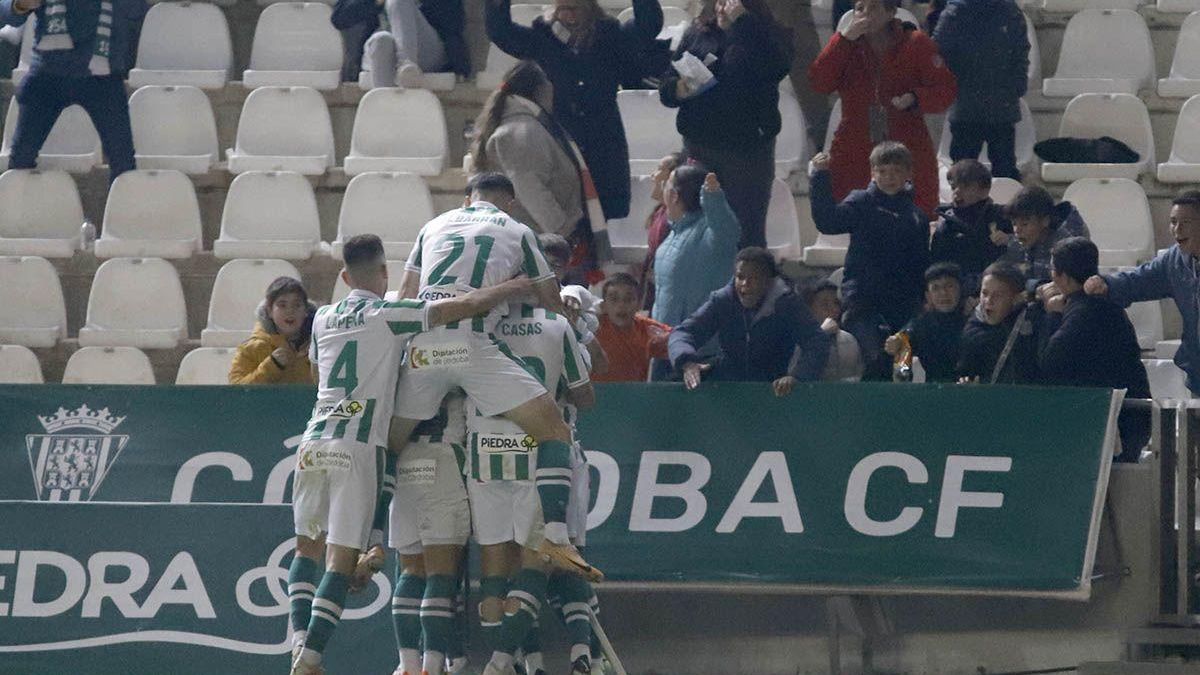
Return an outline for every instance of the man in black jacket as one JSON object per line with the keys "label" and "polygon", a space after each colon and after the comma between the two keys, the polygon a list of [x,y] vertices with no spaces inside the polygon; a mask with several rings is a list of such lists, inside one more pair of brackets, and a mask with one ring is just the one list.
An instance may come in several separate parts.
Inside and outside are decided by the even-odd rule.
{"label": "man in black jacket", "polygon": [[[1081,237],[1071,237],[1057,243],[1052,250],[1052,283],[1039,290],[1047,312],[1038,357],[1041,379],[1046,384],[1127,389],[1126,398],[1150,398],[1150,389],[1134,328],[1123,309],[1104,298],[1087,295],[1083,289],[1085,280],[1098,273],[1098,250],[1095,244]],[[1123,449],[1118,459],[1122,461],[1136,461],[1149,438],[1150,422],[1148,411],[1125,410],[1117,420]]]}

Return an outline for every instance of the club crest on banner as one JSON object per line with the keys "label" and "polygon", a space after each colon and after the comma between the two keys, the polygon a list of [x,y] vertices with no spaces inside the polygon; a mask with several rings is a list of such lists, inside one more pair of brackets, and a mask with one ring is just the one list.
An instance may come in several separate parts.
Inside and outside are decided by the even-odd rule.
{"label": "club crest on banner", "polygon": [[26,447],[39,501],[90,501],[128,441],[130,436],[111,433],[127,418],[113,416],[106,407],[94,412],[85,404],[71,412],[61,406],[52,416],[37,416],[46,434],[26,434]]}

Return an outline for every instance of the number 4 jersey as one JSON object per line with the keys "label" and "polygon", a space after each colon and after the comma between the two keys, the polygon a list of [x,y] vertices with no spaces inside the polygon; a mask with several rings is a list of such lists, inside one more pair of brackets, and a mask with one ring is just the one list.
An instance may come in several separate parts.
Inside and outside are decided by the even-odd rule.
{"label": "number 4 jersey", "polygon": [[309,358],[319,369],[318,397],[302,442],[322,440],[348,440],[374,447],[385,446],[402,356],[410,338],[429,328],[426,302],[416,300],[384,301],[370,292],[355,289],[340,303],[320,307],[314,319]]}

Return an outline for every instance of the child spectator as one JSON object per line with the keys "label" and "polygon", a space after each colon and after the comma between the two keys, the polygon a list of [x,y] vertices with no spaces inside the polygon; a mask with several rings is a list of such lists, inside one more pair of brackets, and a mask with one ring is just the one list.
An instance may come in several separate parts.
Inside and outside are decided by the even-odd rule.
{"label": "child spectator", "polygon": [[648,379],[650,358],[667,359],[667,341],[671,328],[650,318],[638,314],[640,294],[636,278],[624,272],[611,275],[603,285],[600,321],[596,336],[599,343],[609,359],[609,370],[601,375],[593,375],[592,380],[596,382],[643,382]]}
{"label": "child spectator", "polygon": [[915,205],[908,183],[912,174],[912,156],[902,144],[885,142],[876,146],[870,156],[872,180],[866,190],[854,190],[840,205],[835,202],[829,169],[831,157],[821,152],[812,161],[811,196],[812,214],[818,231],[827,234],[850,234],[842,292],[846,307],[843,325],[857,340],[862,351],[865,368],[864,379],[887,380],[891,377],[890,363],[882,351],[885,337],[906,324],[921,307],[924,288],[924,271],[929,265],[929,229],[927,216]]}
{"label": "child spectator", "polygon": [[826,381],[858,381],[862,378],[863,366],[861,351],[857,342],[852,335],[840,327],[842,309],[838,286],[830,280],[824,280],[805,290],[802,294],[804,300],[815,320],[821,322],[821,330],[832,337],[830,352],[821,380]]}
{"label": "child spectator", "polygon": [[1036,310],[1025,303],[1025,278],[1017,268],[1009,263],[997,262],[989,266],[984,273],[979,304],[963,330],[958,373],[961,382],[997,384],[1027,384],[1036,382],[1037,362]]}
{"label": "child spectator", "polygon": [[657,250],[670,232],[670,228],[664,200],[664,189],[672,171],[684,162],[681,153],[676,152],[663,157],[651,177],[653,182],[651,196],[656,205],[646,220],[648,250],[641,272],[642,285],[644,296],[640,307],[648,311],[652,309],[655,295],[654,278],[654,261]]}
{"label": "child spectator", "polygon": [[1026,277],[1029,292],[1050,279],[1051,250],[1055,244],[1069,237],[1079,236],[1090,239],[1088,228],[1076,208],[1067,201],[1056,205],[1053,197],[1043,187],[1031,186],[1023,188],[1006,208],[1007,215],[1012,224],[1013,237],[1007,242],[1007,250],[1001,259],[1016,265]]}
{"label": "child spectator", "polygon": [[289,277],[279,277],[268,286],[265,298],[256,309],[257,323],[251,336],[238,347],[229,374],[229,384],[314,384],[308,352],[316,306],[308,301],[307,293],[300,281]]}
{"label": "child spectator", "polygon": [[1002,207],[994,203],[989,195],[992,183],[992,174],[986,166],[973,158],[957,161],[949,170],[948,178],[953,191],[952,203],[938,208],[939,219],[931,241],[931,258],[933,262],[948,262],[957,264],[961,269],[964,295],[978,296],[981,273],[985,268],[1005,254],[1012,229]]}
{"label": "child spectator", "polygon": [[[943,262],[932,265],[925,273],[926,293],[926,307],[924,312],[907,324],[901,332],[906,333],[914,355],[919,358],[928,382],[955,382],[962,334],[966,319],[963,309],[962,278],[961,271],[957,265]],[[885,351],[894,358],[902,348],[902,341],[898,334],[889,337],[885,344]]]}

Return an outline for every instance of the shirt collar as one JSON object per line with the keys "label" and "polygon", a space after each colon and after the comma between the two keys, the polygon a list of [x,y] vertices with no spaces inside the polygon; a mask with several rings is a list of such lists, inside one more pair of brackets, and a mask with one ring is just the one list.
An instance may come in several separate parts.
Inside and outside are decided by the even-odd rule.
{"label": "shirt collar", "polygon": [[370,291],[363,289],[352,289],[346,297],[347,300],[353,299],[358,300],[380,300],[380,297]]}

